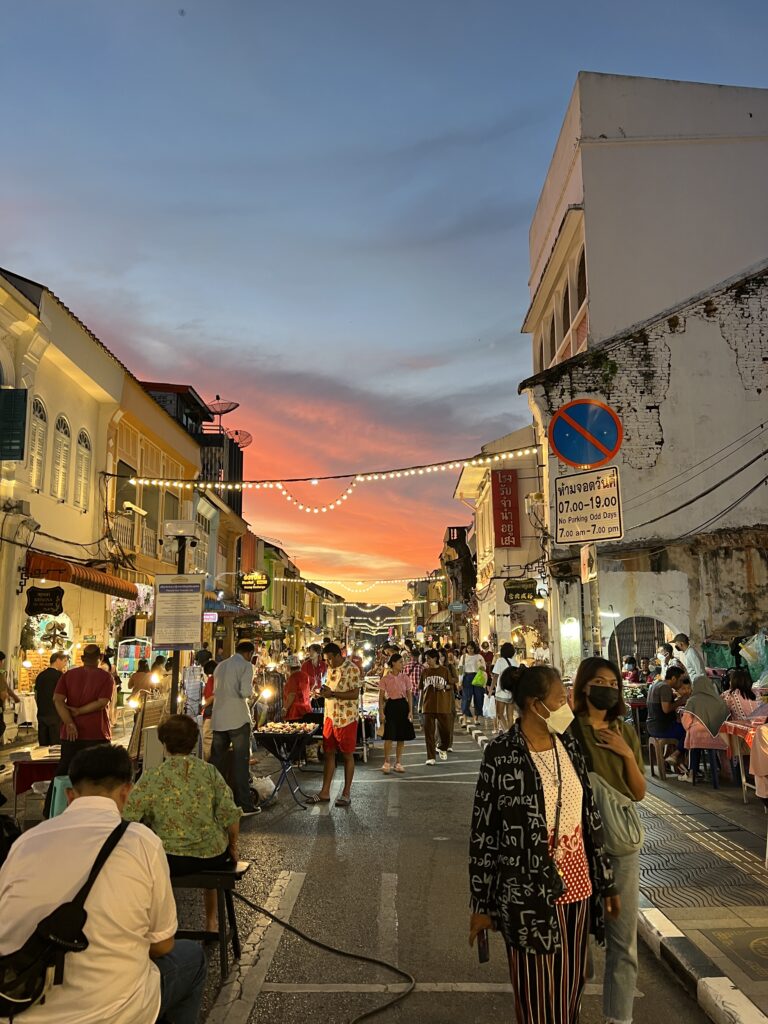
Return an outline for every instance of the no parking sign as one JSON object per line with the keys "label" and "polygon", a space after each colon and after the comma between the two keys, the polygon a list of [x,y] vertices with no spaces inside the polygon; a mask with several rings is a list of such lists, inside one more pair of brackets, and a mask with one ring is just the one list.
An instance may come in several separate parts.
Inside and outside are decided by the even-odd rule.
{"label": "no parking sign", "polygon": [[573,401],[560,408],[551,419],[548,432],[550,445],[554,453],[561,462],[574,467],[585,469],[599,467],[613,459],[620,449],[623,439],[623,425],[617,413],[610,407],[595,399],[585,398]]}

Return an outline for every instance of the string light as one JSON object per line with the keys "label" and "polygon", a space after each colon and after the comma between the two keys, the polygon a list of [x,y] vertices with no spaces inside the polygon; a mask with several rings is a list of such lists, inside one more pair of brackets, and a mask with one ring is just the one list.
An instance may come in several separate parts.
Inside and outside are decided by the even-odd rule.
{"label": "string light", "polygon": [[288,491],[282,483],[276,483],[275,488],[280,491],[289,504],[296,506],[299,511],[316,514],[329,512],[341,508],[343,504],[352,494],[358,482],[353,480],[349,486],[336,498],[325,505],[318,506],[305,503],[301,501]]}
{"label": "string light", "polygon": [[[474,467],[488,466],[503,462],[508,463],[525,456],[538,454],[538,446],[524,448],[448,461],[373,471],[310,477],[229,481],[206,481],[195,479],[162,480],[131,476],[127,478],[132,485],[168,488],[178,488],[220,491],[237,491],[271,489],[285,490],[285,483],[308,483],[316,487],[320,482],[352,479],[354,483],[387,481]],[[124,479],[123,474],[104,474],[113,478]],[[311,511],[321,511],[322,506],[311,506]]]}

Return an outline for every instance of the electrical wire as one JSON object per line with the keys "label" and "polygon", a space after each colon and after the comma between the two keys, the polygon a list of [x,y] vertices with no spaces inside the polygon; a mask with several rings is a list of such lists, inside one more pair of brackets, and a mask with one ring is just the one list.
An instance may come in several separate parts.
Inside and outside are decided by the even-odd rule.
{"label": "electrical wire", "polygon": [[[631,500],[626,503],[627,508],[635,509],[659,499],[652,493],[665,486],[668,492],[688,484],[693,480],[712,469],[760,437],[764,430],[765,424],[761,424],[727,445],[703,459],[693,464],[681,473],[674,476],[650,488],[641,495],[642,500]],[[710,465],[703,468],[692,476],[686,476],[689,472],[724,452],[728,452]],[[733,447],[751,433],[756,432],[753,436],[738,448]],[[726,450],[733,448],[732,452]]]}
{"label": "electrical wire", "polygon": [[232,895],[253,910],[265,916],[288,931],[312,945],[324,951],[350,959],[356,960],[385,968],[405,979],[407,983],[407,987],[386,1002],[355,1017],[349,1024],[358,1024],[392,1007],[412,994],[416,985],[415,979],[410,973],[399,967],[386,961],[359,953],[354,953],[325,943],[308,935],[264,908],[252,902],[234,889]]}
{"label": "electrical wire", "polygon": [[663,513],[644,522],[628,527],[628,531],[636,530],[655,523],[686,508],[712,493],[757,462],[768,454],[768,449],[763,449],[760,453],[751,459],[742,466],[709,488],[683,503]]}
{"label": "electrical wire", "polygon": [[768,476],[765,476],[738,498],[723,510],[710,518],[705,522],[683,534],[682,537],[686,537],[699,532],[707,528],[737,507],[760,488],[760,487],[768,482]]}

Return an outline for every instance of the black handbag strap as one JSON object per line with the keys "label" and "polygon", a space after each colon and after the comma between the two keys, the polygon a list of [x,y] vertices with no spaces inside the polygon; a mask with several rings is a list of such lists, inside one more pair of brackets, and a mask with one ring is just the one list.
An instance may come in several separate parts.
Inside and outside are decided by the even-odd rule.
{"label": "black handbag strap", "polygon": [[128,828],[130,822],[122,821],[112,831],[103,844],[95,860],[87,879],[81,888],[73,898],[72,903],[83,908],[97,877],[111,854]]}

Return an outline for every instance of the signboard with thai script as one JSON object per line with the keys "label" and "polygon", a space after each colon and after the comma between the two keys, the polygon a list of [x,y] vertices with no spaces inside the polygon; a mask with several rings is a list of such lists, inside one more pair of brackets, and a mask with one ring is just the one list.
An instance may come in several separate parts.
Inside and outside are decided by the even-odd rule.
{"label": "signboard with thai script", "polygon": [[521,547],[520,516],[517,470],[509,469],[491,471],[491,480],[494,529],[494,546],[498,548]]}
{"label": "signboard with thai script", "polygon": [[604,469],[589,471],[556,478],[555,483],[555,533],[557,545],[584,544],[592,542],[620,539],[624,536],[619,474],[617,466]]}
{"label": "signboard with thai script", "polygon": [[161,574],[155,576],[155,602],[154,607],[155,619],[153,644],[156,649],[197,649],[201,641],[205,577],[199,574],[189,575]]}

